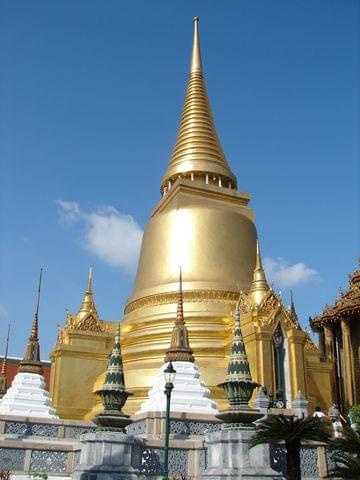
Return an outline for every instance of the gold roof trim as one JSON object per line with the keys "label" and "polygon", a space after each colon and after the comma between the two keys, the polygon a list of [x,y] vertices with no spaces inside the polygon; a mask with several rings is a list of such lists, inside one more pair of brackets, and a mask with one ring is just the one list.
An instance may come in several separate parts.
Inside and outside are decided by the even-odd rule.
{"label": "gold roof trim", "polygon": [[311,322],[312,328],[316,329],[327,323],[332,323],[340,321],[343,317],[349,318],[360,317],[360,268],[353,271],[349,276],[349,286],[347,291],[341,291],[333,306],[325,305],[323,312],[319,315],[314,317]]}
{"label": "gold roof trim", "polygon": [[221,177],[226,182],[230,182],[233,189],[237,187],[236,177],[230,170],[218,138],[208,98],[203,75],[198,24],[200,18],[194,17],[194,33],[188,85],[177,138],[167,170],[161,182],[161,193],[168,181],[173,181],[180,176],[192,173],[197,174],[210,174]]}

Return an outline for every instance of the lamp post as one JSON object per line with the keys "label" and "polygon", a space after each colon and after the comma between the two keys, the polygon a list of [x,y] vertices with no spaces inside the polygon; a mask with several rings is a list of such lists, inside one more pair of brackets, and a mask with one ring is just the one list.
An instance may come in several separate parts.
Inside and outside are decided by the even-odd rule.
{"label": "lamp post", "polygon": [[176,371],[170,361],[165,370],[164,369],[165,384],[165,388],[164,393],[166,396],[166,418],[165,433],[164,456],[164,480],[168,480],[168,458],[169,446],[170,424],[170,409],[171,393],[174,387],[173,383],[176,375]]}

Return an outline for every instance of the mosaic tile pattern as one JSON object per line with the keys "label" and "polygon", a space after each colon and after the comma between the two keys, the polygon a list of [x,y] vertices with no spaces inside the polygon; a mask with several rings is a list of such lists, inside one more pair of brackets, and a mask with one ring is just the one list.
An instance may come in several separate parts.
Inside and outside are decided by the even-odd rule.
{"label": "mosaic tile pattern", "polygon": [[88,427],[90,428],[84,427],[65,427],[65,438],[74,438],[78,439],[82,435],[86,433],[90,433],[95,432],[96,428],[94,427]]}
{"label": "mosaic tile pattern", "polygon": [[170,433],[174,434],[189,435],[204,435],[204,434],[220,430],[220,424],[218,423],[203,422],[189,421],[190,422],[184,421],[178,421],[172,420],[170,424]]}
{"label": "mosaic tile pattern", "polygon": [[[155,476],[159,476],[163,474],[164,451],[160,449],[147,448],[142,450],[141,474],[147,477]],[[188,455],[186,450],[178,449],[169,449],[169,477],[187,477],[188,467]]]}
{"label": "mosaic tile pattern", "polygon": [[188,467],[188,453],[186,450],[176,449],[169,449],[169,476],[182,477],[187,477]]}
{"label": "mosaic tile pattern", "polygon": [[142,451],[141,471],[140,471],[142,475],[149,476],[155,476],[162,475],[163,471],[163,449],[155,449],[147,448]]}
{"label": "mosaic tile pattern", "polygon": [[301,472],[303,477],[314,478],[318,478],[319,474],[317,464],[317,448],[309,447],[302,447],[300,453],[301,468]]}
{"label": "mosaic tile pattern", "polygon": [[68,453],[63,451],[34,450],[31,453],[30,470],[37,472],[47,472],[66,473],[67,467]]}
{"label": "mosaic tile pattern", "polygon": [[145,434],[146,432],[146,421],[144,420],[140,420],[142,421],[135,422],[131,424],[127,427],[127,433],[131,435],[135,435]]}
{"label": "mosaic tile pattern", "polygon": [[21,471],[24,469],[25,451],[24,449],[10,448],[0,448],[0,469],[8,469],[17,471]]}
{"label": "mosaic tile pattern", "polygon": [[57,437],[59,434],[59,430],[58,426],[49,424],[41,424],[25,422],[5,422],[5,433],[9,434],[28,435],[40,436],[53,437]]}

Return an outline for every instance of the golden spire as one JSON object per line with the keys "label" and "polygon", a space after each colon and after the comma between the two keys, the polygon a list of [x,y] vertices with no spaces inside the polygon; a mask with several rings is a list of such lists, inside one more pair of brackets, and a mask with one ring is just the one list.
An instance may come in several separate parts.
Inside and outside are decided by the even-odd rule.
{"label": "golden spire", "polygon": [[290,300],[291,298],[290,305],[290,313],[291,317],[298,321],[298,319],[297,312],[296,312],[294,300],[293,293],[292,289],[290,289]]}
{"label": "golden spire", "polygon": [[93,288],[93,278],[92,269],[90,266],[88,277],[87,284],[83,300],[78,313],[77,318],[79,321],[91,314],[98,319],[98,315],[94,301]]}
{"label": "golden spire", "polygon": [[42,267],[40,273],[38,289],[37,296],[36,308],[35,313],[33,319],[31,332],[28,343],[27,343],[24,355],[19,367],[18,372],[29,373],[33,373],[42,375],[43,371],[42,366],[40,359],[40,348],[38,334],[38,315],[39,311],[40,299],[42,276]]}
{"label": "golden spire", "polygon": [[193,352],[189,344],[188,333],[184,318],[183,305],[182,278],[182,271],[180,267],[179,284],[179,289],[177,307],[177,313],[174,327],[173,328],[170,346],[166,353],[165,362],[176,361],[181,361],[194,362]]}
{"label": "golden spire", "polygon": [[257,238],[256,247],[256,262],[254,271],[253,275],[253,279],[251,287],[249,291],[249,296],[252,303],[259,305],[263,299],[265,295],[270,289],[267,282],[264,270],[263,269],[260,251],[259,242]]}
{"label": "golden spire", "polygon": [[220,185],[233,188],[237,186],[236,178],[229,168],[217,135],[210,107],[203,76],[200,46],[198,24],[200,18],[194,17],[194,37],[187,90],[177,138],[167,170],[161,182],[161,193],[169,182],[174,182],[178,176],[200,175],[209,182],[215,182]]}
{"label": "golden spire", "polygon": [[7,387],[6,379],[7,367],[8,346],[9,344],[10,324],[8,326],[7,337],[5,345],[5,350],[2,364],[0,372],[0,399],[6,393]]}

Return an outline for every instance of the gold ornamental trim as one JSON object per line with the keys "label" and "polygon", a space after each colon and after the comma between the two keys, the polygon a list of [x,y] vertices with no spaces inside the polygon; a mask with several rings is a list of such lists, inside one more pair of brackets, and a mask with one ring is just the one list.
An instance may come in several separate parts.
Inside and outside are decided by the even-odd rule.
{"label": "gold ornamental trim", "polygon": [[[239,298],[239,292],[210,290],[195,290],[193,291],[183,292],[184,302],[200,302],[213,301],[221,303],[224,302],[238,302]],[[170,304],[176,304],[178,299],[178,292],[168,292],[159,294],[151,295],[141,298],[130,303],[125,308],[125,315],[133,312],[136,310],[150,306],[154,306]]]}

